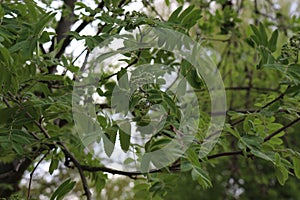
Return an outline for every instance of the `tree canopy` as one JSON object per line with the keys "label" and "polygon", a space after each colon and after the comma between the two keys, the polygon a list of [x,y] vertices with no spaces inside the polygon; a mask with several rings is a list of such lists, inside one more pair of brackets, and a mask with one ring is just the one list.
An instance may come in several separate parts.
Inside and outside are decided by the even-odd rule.
{"label": "tree canopy", "polygon": [[300,194],[300,136],[298,132],[300,117],[300,4],[294,1],[272,0],[191,0],[187,1],[153,0],[148,1],[114,0],[99,1],[53,0],[19,1],[3,0],[0,7],[0,198],[17,199],[132,199],[250,199],[297,199]]}

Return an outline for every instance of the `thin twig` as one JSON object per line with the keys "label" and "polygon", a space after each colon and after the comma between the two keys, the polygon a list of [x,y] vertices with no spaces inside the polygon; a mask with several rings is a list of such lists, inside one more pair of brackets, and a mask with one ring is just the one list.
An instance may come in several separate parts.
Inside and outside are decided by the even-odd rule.
{"label": "thin twig", "polygon": [[[127,69],[135,64],[139,61],[141,53],[141,51],[139,51],[136,59],[135,59],[124,68],[125,69]],[[116,72],[104,78],[105,80],[109,79],[114,76],[115,76],[120,72]]]}
{"label": "thin twig", "polygon": [[38,162],[30,174],[29,184],[28,185],[27,200],[29,200],[30,196],[31,185],[32,181],[33,175],[35,171],[39,165],[46,157],[49,153],[51,151],[48,151],[48,152],[44,154],[44,155]]}
{"label": "thin twig", "polygon": [[212,155],[207,157],[208,159],[212,159],[220,157],[228,156],[239,155],[243,155],[242,151],[235,151],[231,152],[225,152],[217,154]]}
{"label": "thin twig", "polygon": [[212,41],[223,42],[228,42],[232,39],[230,38],[225,39],[213,38],[209,38],[203,37],[199,39],[204,40]]}
{"label": "thin twig", "polygon": [[12,108],[12,107],[8,101],[5,97],[3,97],[3,101],[6,105],[8,108]]}
{"label": "thin twig", "polygon": [[157,11],[155,7],[152,5],[146,0],[147,1],[142,1],[142,2],[144,5],[145,6],[151,7],[149,8],[159,17],[161,21],[165,21],[161,14]]}

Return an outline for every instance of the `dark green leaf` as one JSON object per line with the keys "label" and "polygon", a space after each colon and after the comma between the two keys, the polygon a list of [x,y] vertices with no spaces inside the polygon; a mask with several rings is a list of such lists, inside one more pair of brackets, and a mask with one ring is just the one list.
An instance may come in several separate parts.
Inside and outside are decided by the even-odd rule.
{"label": "dark green leaf", "polygon": [[131,131],[131,126],[129,122],[124,122],[126,123],[123,123],[119,125],[120,129],[119,130],[120,142],[122,150],[126,152],[128,151],[130,145]]}
{"label": "dark green leaf", "polygon": [[181,6],[179,7],[173,12],[169,18],[169,20],[167,21],[172,22],[176,22],[177,20],[177,18],[183,7]]}
{"label": "dark green leaf", "polygon": [[261,39],[263,45],[266,46],[268,45],[268,37],[264,26],[260,21],[259,26],[259,28]]}
{"label": "dark green leaf", "polygon": [[52,195],[50,199],[51,200],[62,200],[65,195],[71,191],[74,187],[76,183],[75,181],[71,181],[71,179],[68,179],[62,183],[55,191]]}
{"label": "dark green leaf", "polygon": [[280,166],[276,166],[276,168],[275,172],[278,182],[282,185],[284,185],[286,181],[288,178],[288,170],[282,165],[278,165]]}
{"label": "dark green leaf", "polygon": [[55,157],[53,156],[51,160],[51,162],[49,168],[49,173],[52,175],[55,169],[56,170],[58,168],[59,160]]}
{"label": "dark green leaf", "polygon": [[182,22],[183,19],[193,10],[195,6],[193,5],[191,5],[185,9],[179,16],[178,18],[178,22]]}
{"label": "dark green leaf", "polygon": [[277,47],[277,42],[279,33],[277,28],[272,34],[270,39],[268,43],[268,47],[271,52],[275,52]]}
{"label": "dark green leaf", "polygon": [[292,160],[293,160],[293,164],[294,172],[297,178],[300,179],[300,159],[297,157],[293,157]]}
{"label": "dark green leaf", "polygon": [[251,24],[250,25],[250,26],[252,30],[252,31],[257,39],[255,39],[255,42],[257,42],[257,46],[258,45],[262,44],[262,37],[259,31],[256,26],[255,26]]}

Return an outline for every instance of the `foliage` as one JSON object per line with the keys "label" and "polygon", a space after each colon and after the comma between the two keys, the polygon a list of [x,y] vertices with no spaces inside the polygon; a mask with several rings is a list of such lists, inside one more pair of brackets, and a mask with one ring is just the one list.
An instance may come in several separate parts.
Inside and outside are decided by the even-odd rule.
{"label": "foliage", "polygon": [[[103,196],[103,192],[114,193],[114,183],[127,199],[196,199],[200,194],[201,199],[250,199],[259,197],[263,199],[297,199],[299,194],[300,162],[300,137],[298,133],[300,114],[300,20],[299,15],[290,16],[291,3],[287,1],[213,0],[185,1],[142,1],[144,11],[127,11],[128,6],[135,6],[137,2],[120,0],[104,1],[35,1],[2,1],[0,7],[0,197],[40,199],[40,194],[52,199],[62,199],[66,196],[91,199]],[[83,92],[81,96],[85,103],[94,107],[95,117],[104,136],[92,133],[82,140],[74,124],[72,105],[73,85],[81,78],[79,73],[89,67],[87,61],[91,53],[104,41],[110,43],[111,37],[133,29],[139,30],[137,37],[142,41],[147,26],[176,31],[201,43],[223,78],[227,99],[226,120],[218,142],[209,154],[203,157],[199,155],[211,117],[223,113],[211,113],[211,100],[209,88],[197,67],[193,67],[187,59],[177,57],[176,53],[163,50],[167,45],[169,49],[176,49],[177,41],[172,41],[172,35],[159,35],[157,48],[133,48],[133,38],[129,37],[124,44],[134,49],[130,52],[123,52],[119,64],[109,63],[103,69],[94,91],[102,100],[97,101]],[[96,156],[96,149],[87,150],[85,144],[94,141],[103,140],[105,153],[109,158],[117,147],[125,152],[135,152],[142,169],[148,169],[147,161],[142,160],[143,153],[162,149],[180,134],[180,123],[184,115],[180,110],[179,96],[186,97],[186,105],[192,111],[198,110],[189,105],[188,95],[191,91],[195,93],[201,115],[193,142],[174,162],[161,168],[159,163],[152,163],[159,170],[137,171],[116,170],[103,159]],[[156,110],[155,104],[166,112],[164,125],[152,126],[162,128],[147,139],[144,144],[138,144],[130,133],[135,129],[129,121],[121,123],[112,117],[112,113],[132,114],[132,122],[138,126],[137,132],[144,138],[142,127],[150,126]],[[126,95],[131,83],[146,80],[153,81],[140,87],[133,86],[128,108],[122,102],[113,100],[114,90]],[[46,166],[52,178],[51,184],[43,179],[37,181],[33,178],[41,166]],[[171,83],[165,75],[184,77],[188,82]],[[170,67],[153,68],[149,77],[144,66],[152,63]],[[89,115],[80,118],[86,126],[85,132],[89,133]],[[108,174],[127,176],[133,179],[110,179]],[[29,178],[25,185],[19,184],[26,174]],[[162,14],[160,7],[165,8],[171,12]],[[134,161],[128,157],[124,162],[129,165]],[[127,185],[132,182],[135,187],[128,189]],[[81,44],[80,48],[74,48],[74,44]],[[185,44],[186,49],[190,48],[190,44]],[[173,93],[169,88],[177,88]]]}

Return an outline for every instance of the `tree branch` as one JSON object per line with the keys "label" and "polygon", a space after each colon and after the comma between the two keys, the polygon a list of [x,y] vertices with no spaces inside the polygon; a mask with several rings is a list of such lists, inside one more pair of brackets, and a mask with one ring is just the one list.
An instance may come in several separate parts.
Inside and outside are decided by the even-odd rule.
{"label": "tree branch", "polygon": [[[84,171],[95,172],[99,171],[114,174],[123,175],[127,176],[131,178],[136,178],[136,176],[143,175],[145,174],[143,172],[137,171],[130,172],[122,171],[104,167],[100,167],[84,165],[81,165],[81,167]],[[243,155],[243,152],[241,151],[235,151],[231,152],[225,152],[217,154],[212,155],[207,157],[208,159],[212,159],[222,157],[239,155]],[[178,165],[170,167],[169,168],[170,171],[175,172],[173,171],[178,171],[177,167],[180,165],[178,163]],[[162,172],[162,170],[161,169],[157,169],[155,170],[150,170],[149,173],[155,173]]]}
{"label": "tree branch", "polygon": [[[85,193],[86,197],[87,195],[87,200],[91,200],[91,195],[87,181],[82,169],[81,166],[77,160],[69,151],[65,145],[61,142],[57,142],[57,144],[61,146],[64,153],[66,157],[70,158],[71,160],[74,164],[76,168],[77,168],[80,175]],[[39,128],[46,138],[50,139],[51,137],[47,130],[43,127],[42,123],[36,120],[34,120],[34,124]],[[10,92],[10,95],[17,103],[20,107],[21,109],[25,109],[24,108],[14,97]],[[26,112],[26,114],[28,117],[33,119],[32,115],[28,112]],[[36,137],[35,134],[34,136]],[[51,148],[51,145],[50,146]]]}
{"label": "tree branch", "polygon": [[[66,48],[70,43],[71,41],[71,37],[73,36],[67,35],[64,36],[65,40],[64,40],[61,48],[55,56],[55,58],[60,58],[61,56],[64,52]],[[75,32],[79,33],[92,21],[88,21],[87,20],[83,21],[76,29]],[[103,9],[104,5],[104,1],[100,2],[97,8],[99,9]],[[67,30],[70,31],[70,30],[71,29]],[[54,43],[51,44],[54,45]]]}
{"label": "tree branch", "polygon": [[[258,112],[259,112],[265,108],[276,102],[284,97],[285,93],[281,93],[278,97],[264,105],[264,106],[257,110],[255,111]],[[231,125],[234,126],[244,121],[246,117],[244,117],[232,123]]]}
{"label": "tree branch", "polygon": [[296,123],[300,121],[300,117],[296,119],[291,122],[285,126],[275,131],[271,134],[264,138],[264,142],[267,142],[268,141],[281,132],[286,129],[290,127]]}

